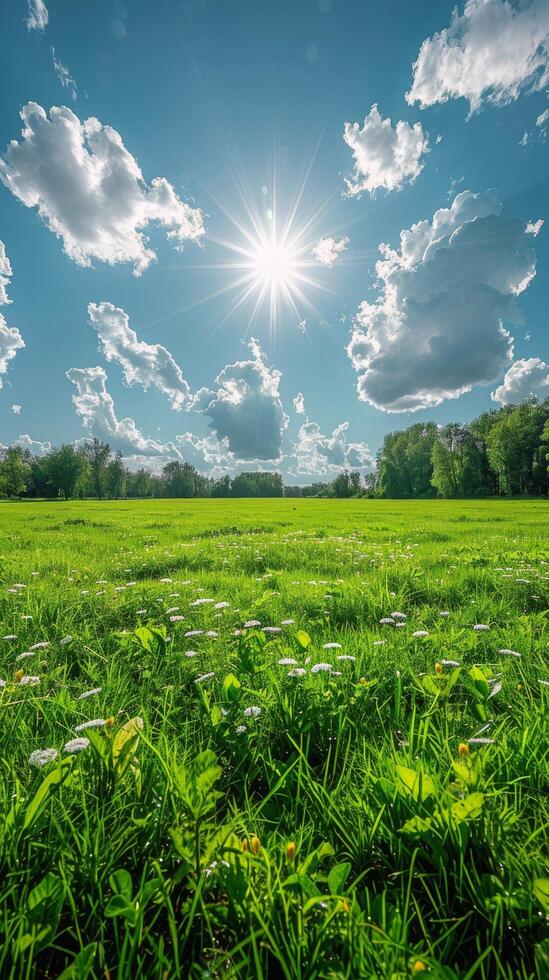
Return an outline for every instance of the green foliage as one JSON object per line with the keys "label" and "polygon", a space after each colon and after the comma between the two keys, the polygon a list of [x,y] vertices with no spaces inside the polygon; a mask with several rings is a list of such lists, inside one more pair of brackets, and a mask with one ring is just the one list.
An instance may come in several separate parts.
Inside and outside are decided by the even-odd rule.
{"label": "green foliage", "polygon": [[[547,617],[549,592],[543,531],[548,518],[546,501],[214,500],[1,503],[0,524],[3,587],[0,591],[0,831],[0,975],[10,980],[45,976],[76,980],[220,976],[259,980],[423,976],[446,980],[539,980],[549,968],[547,845],[549,839]],[[408,453],[417,487],[427,478],[419,428]],[[474,436],[484,443],[499,414],[493,413]],[[63,746],[81,738],[73,755]],[[21,683],[21,672],[40,681]]]}

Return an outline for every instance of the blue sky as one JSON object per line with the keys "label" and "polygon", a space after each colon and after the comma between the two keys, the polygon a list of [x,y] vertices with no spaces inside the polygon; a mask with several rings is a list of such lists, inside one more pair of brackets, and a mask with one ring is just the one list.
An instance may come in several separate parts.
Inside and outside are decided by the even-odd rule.
{"label": "blue sky", "polygon": [[[188,458],[204,471],[277,466],[298,483],[331,474],[346,464],[367,469],[386,432],[420,421],[466,420],[486,409],[530,394],[547,395],[549,232],[536,222],[546,220],[549,186],[545,121],[549,75],[549,3],[470,0],[451,20],[454,1],[360,0],[191,0],[107,2],[103,0],[33,0],[34,27],[25,0],[15,0],[3,9],[0,36],[0,154],[0,237],[11,267],[2,314],[7,330],[17,329],[25,346],[0,355],[0,442],[7,445],[26,433],[37,442],[59,443],[92,435],[107,439],[135,464],[157,468],[168,458]],[[98,152],[86,144],[89,168],[81,175],[62,144],[91,116],[117,133],[125,149],[124,177],[132,159],[144,178],[124,203],[116,182],[106,180],[95,199],[89,185]],[[376,283],[375,268],[381,242],[400,250],[400,232],[426,220],[430,250],[411,264],[401,251]],[[31,101],[41,106],[53,142],[38,123],[33,139],[22,137],[21,109]],[[442,248],[430,223],[465,190],[479,196],[461,199],[449,215]],[[311,249],[328,238],[341,247],[330,267],[317,260]],[[66,105],[75,117],[63,131],[51,130],[50,108]],[[125,347],[112,333],[112,307],[127,314]],[[244,287],[219,292],[245,274],[256,291],[235,310]],[[135,248],[155,250],[156,259],[135,276]],[[159,204],[151,182],[158,176],[170,183],[171,202]],[[279,241],[290,207],[301,193],[286,246]],[[443,57],[452,43],[462,50],[461,64],[448,67]],[[150,209],[154,200],[152,223],[135,226],[135,208]],[[178,396],[166,381],[165,357],[167,353]],[[253,303],[264,286],[267,299],[251,318]],[[99,367],[99,374],[66,376],[71,370]],[[358,137],[344,140],[344,126],[357,123]],[[268,310],[271,289],[279,304],[275,321]],[[129,235],[115,240],[108,216]],[[272,211],[278,216],[278,239],[272,246]],[[247,244],[245,257],[221,243]],[[98,305],[95,329],[89,322],[89,303]],[[305,411],[297,414],[292,401],[302,392]],[[282,295],[297,285],[294,309]],[[250,215],[267,238],[263,250]],[[26,152],[9,157],[12,139]],[[62,65],[74,83],[61,84]],[[372,307],[354,320],[364,300]]]}

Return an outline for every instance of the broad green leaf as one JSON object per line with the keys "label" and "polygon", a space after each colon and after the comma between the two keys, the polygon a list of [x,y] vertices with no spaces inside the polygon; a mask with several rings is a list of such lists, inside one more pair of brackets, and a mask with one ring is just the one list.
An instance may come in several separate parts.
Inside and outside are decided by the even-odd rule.
{"label": "broad green leaf", "polygon": [[296,633],[296,637],[297,641],[301,647],[305,650],[307,649],[311,642],[311,638],[305,630],[299,629]]}
{"label": "broad green leaf", "polygon": [[542,877],[534,880],[532,888],[533,895],[541,905],[545,912],[549,912],[549,877]]}
{"label": "broad green leaf", "polygon": [[441,820],[451,826],[457,826],[463,822],[475,819],[481,814],[484,799],[484,795],[480,792],[476,792],[471,794],[463,800],[457,801],[446,809],[440,812],[440,816]]}
{"label": "broad green leaf", "polygon": [[468,673],[472,681],[477,694],[484,699],[487,697],[490,692],[490,686],[483,672],[480,668],[473,666]]}
{"label": "broad green leaf", "polygon": [[228,701],[234,701],[238,699],[240,695],[241,683],[234,673],[228,673],[223,680],[222,688],[224,696]]}
{"label": "broad green leaf", "polygon": [[351,870],[351,864],[348,862],[342,862],[332,868],[328,875],[327,881],[329,890],[332,895],[339,895],[343,894],[344,887],[349,874]]}
{"label": "broad green leaf", "polygon": [[57,767],[50,772],[43,780],[31,801],[26,808],[23,823],[23,829],[29,829],[36,820],[50,797],[69,779],[74,758],[62,760]]}
{"label": "broad green leaf", "polygon": [[131,876],[127,870],[123,869],[118,869],[111,874],[109,878],[109,883],[114,895],[123,896],[127,901],[131,901],[133,890],[133,884]]}
{"label": "broad green leaf", "polygon": [[112,742],[112,751],[111,749],[113,764],[117,775],[121,776],[125,773],[132,761],[138,746],[140,734],[144,727],[143,718],[136,716],[124,724],[115,735]]}
{"label": "broad green leaf", "polygon": [[427,818],[425,819],[419,816],[415,816],[407,821],[398,832],[422,836],[430,831],[432,824],[432,818]]}
{"label": "broad green leaf", "polygon": [[58,980],[87,980],[91,972],[97,948],[97,942],[92,942],[85,946],[75,957],[72,963],[59,975]]}
{"label": "broad green leaf", "polygon": [[416,800],[421,802],[431,795],[435,793],[435,785],[432,779],[426,773],[418,772],[400,765],[396,765],[396,770],[402,785],[400,788],[406,795],[410,795]]}

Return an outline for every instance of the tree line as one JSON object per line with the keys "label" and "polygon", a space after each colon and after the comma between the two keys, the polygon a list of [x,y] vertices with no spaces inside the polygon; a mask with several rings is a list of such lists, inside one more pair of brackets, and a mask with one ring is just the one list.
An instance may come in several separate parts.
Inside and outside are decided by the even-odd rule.
{"label": "tree line", "polygon": [[0,496],[12,498],[88,498],[105,499],[183,497],[279,497],[283,495],[283,485],[281,475],[275,472],[243,472],[232,478],[227,475],[217,479],[203,476],[189,462],[169,461],[158,475],[141,468],[132,473],[125,465],[120,453],[113,453],[108,443],[93,439],[79,446],[65,444],[38,457],[25,448],[11,447],[2,451],[0,462]]}
{"label": "tree line", "polygon": [[397,498],[498,496],[503,495],[546,495],[549,491],[548,463],[549,445],[549,399],[540,402],[533,398],[515,406],[506,406],[486,412],[467,424],[451,423],[441,427],[432,422],[415,424],[387,435],[377,455],[375,471],[364,476],[355,471],[341,471],[332,482],[318,482],[305,486],[284,485],[279,472],[246,472],[214,478],[201,474],[189,462],[169,461],[158,475],[142,468],[132,473],[124,464],[121,454],[113,452],[107,443],[94,439],[77,446],[66,444],[39,457],[20,447],[5,448],[0,455],[0,496],[38,498],[95,498],[100,499],[178,497],[357,497],[361,496]]}

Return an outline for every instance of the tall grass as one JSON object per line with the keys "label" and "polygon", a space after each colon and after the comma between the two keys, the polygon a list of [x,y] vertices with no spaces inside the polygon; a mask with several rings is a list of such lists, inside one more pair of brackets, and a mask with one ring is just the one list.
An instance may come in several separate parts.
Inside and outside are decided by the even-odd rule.
{"label": "tall grass", "polygon": [[[549,510],[544,502],[286,501],[184,501],[7,504],[0,506],[0,636],[0,666],[1,783],[0,976],[8,978],[317,978],[419,977],[522,980],[549,976],[547,592],[549,575],[543,531]],[[31,753],[48,748],[58,753],[41,767],[30,763]],[[79,753],[63,750],[76,737],[90,741]],[[76,730],[91,719],[98,727]]]}

